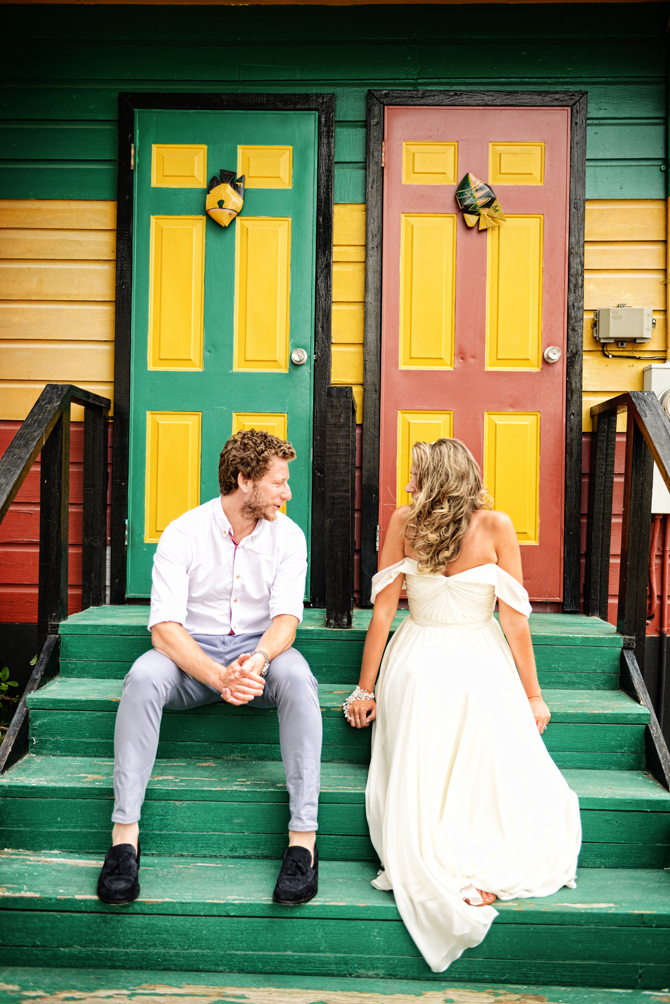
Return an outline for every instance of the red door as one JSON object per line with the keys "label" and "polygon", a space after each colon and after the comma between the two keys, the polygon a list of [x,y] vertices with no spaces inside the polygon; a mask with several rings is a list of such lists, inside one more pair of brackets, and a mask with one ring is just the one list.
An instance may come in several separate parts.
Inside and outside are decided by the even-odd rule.
{"label": "red door", "polygon": [[[525,583],[533,600],[562,600],[569,151],[570,110],[562,108],[447,108],[387,107],[385,129],[381,418],[380,529],[382,540],[392,509],[410,500],[402,490],[408,479],[412,443],[445,435],[463,440],[479,462],[496,507],[511,515],[522,549]],[[488,230],[468,229],[454,197],[458,183],[467,172],[492,186],[508,221]],[[558,362],[546,362],[543,353],[551,346],[561,350]]]}

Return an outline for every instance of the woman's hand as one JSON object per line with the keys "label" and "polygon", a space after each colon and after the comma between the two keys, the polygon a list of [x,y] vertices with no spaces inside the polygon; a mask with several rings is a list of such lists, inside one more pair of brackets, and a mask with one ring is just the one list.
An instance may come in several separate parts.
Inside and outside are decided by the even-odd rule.
{"label": "woman's hand", "polygon": [[541,697],[533,697],[529,699],[534,716],[538,731],[542,734],[546,728],[551,716],[549,708]]}
{"label": "woman's hand", "polygon": [[369,726],[376,718],[376,702],[372,699],[351,701],[348,706],[348,710],[351,726],[357,728],[364,728]]}

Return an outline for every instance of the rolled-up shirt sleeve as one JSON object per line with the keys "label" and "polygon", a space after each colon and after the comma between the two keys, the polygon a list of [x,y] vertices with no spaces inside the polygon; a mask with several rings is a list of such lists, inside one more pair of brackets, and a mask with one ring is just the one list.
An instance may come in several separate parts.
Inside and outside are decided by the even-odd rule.
{"label": "rolled-up shirt sleeve", "polygon": [[271,618],[285,614],[295,616],[299,622],[303,619],[305,585],[307,568],[307,553],[305,535],[299,528],[295,527],[290,536],[279,563],[271,589],[269,611]]}
{"label": "rolled-up shirt sleeve", "polygon": [[191,545],[186,534],[171,524],[164,531],[158,544],[153,563],[150,618],[148,626],[149,630],[158,623],[170,621],[185,625],[189,592],[189,577],[188,570],[191,559]]}

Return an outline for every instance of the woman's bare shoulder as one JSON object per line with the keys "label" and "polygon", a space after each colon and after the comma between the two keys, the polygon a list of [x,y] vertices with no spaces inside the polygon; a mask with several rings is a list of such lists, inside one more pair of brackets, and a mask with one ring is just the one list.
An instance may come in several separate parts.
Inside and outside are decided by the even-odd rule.
{"label": "woman's bare shoulder", "polygon": [[511,533],[515,536],[514,526],[509,515],[503,511],[489,510],[482,509],[477,512],[473,518],[479,529],[491,535],[496,538],[505,538]]}

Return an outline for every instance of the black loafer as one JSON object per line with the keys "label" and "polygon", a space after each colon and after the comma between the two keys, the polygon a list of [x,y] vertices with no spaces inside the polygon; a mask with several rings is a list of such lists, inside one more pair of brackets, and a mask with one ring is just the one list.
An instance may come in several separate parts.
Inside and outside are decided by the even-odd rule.
{"label": "black loafer", "polygon": [[299,905],[308,902],[318,893],[318,854],[315,846],[312,864],[312,855],[308,849],[300,846],[289,846],[285,852],[281,869],[273,895],[274,902],[283,905]]}
{"label": "black loafer", "polygon": [[110,905],[125,905],[131,903],[138,897],[140,890],[138,877],[140,858],[140,847],[138,842],[137,852],[132,844],[119,844],[111,847],[106,854],[104,864],[98,881],[97,894],[99,899],[104,903]]}

